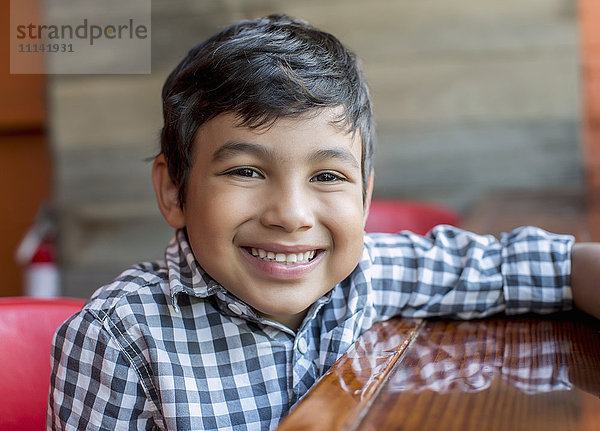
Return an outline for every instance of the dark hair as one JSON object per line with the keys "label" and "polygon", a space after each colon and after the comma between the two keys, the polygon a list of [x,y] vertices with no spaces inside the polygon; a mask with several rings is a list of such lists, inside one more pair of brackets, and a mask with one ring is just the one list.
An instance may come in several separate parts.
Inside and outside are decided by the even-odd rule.
{"label": "dark hair", "polygon": [[360,132],[362,143],[363,196],[371,170],[374,141],[373,113],[367,84],[354,54],[344,47],[340,41],[331,34],[321,31],[300,20],[295,20],[283,15],[272,15],[264,18],[236,23],[194,47],[167,78],[162,91],[164,124],[161,135],[161,151],[166,160],[170,177],[178,188],[180,206],[184,205],[187,182],[192,163],[194,138],[200,126],[221,113],[230,112],[239,116],[241,126],[256,128],[267,127],[282,117],[297,117],[319,113],[317,108],[342,106],[344,111],[336,121],[350,133]]}

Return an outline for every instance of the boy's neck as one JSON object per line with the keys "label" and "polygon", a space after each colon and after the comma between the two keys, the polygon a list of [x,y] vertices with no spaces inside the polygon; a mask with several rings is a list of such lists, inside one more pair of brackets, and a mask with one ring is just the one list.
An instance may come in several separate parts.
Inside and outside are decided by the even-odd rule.
{"label": "boy's neck", "polygon": [[296,332],[302,323],[307,314],[308,310],[304,311],[294,315],[270,315],[258,312],[259,316],[273,320],[283,325]]}

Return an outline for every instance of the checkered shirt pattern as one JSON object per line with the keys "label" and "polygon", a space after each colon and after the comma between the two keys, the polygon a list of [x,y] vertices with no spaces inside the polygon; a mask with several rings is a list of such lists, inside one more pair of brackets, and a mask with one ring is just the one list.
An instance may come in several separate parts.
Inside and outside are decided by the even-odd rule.
{"label": "checkered shirt pattern", "polygon": [[528,226],[504,235],[498,240],[491,236],[480,236],[448,226],[439,226],[423,237],[411,233],[366,235],[362,256],[354,272],[314,304],[297,332],[262,317],[215,282],[196,262],[184,231],[178,231],[166,249],[165,261],[136,265],[94,294],[82,311],[65,322],[56,333],[52,350],[52,370],[48,414],[48,429],[73,430],[106,430],[139,429],[184,430],[217,429],[221,430],[274,429],[283,416],[360,336],[376,322],[398,315],[410,317],[446,316],[464,319],[480,317],[504,311],[509,314],[531,311],[545,313],[571,308],[570,272],[572,237],[555,235]]}

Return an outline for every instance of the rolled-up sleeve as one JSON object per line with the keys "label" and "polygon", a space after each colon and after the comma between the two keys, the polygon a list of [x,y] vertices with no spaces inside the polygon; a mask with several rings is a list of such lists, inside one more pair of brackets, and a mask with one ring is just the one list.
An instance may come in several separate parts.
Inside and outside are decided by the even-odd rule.
{"label": "rolled-up sleeve", "polygon": [[502,235],[500,239],[490,235],[479,235],[450,226],[440,225],[423,237],[406,231],[396,235],[381,234],[369,235],[365,240],[365,252],[359,266],[369,280],[364,284],[372,286],[375,306],[383,316],[427,317],[442,316],[464,319],[480,318],[501,312],[515,314],[528,312],[547,313],[571,309],[572,297],[570,285],[571,251],[574,240],[573,236],[552,234],[538,228],[524,227]]}
{"label": "rolled-up sleeve", "polygon": [[570,283],[571,263],[571,251],[574,240],[571,236],[551,234],[540,229],[530,228],[522,228],[507,234],[502,235],[502,272],[504,279],[504,296],[507,314],[515,314],[529,312],[548,313],[570,309],[572,305],[572,295]]}

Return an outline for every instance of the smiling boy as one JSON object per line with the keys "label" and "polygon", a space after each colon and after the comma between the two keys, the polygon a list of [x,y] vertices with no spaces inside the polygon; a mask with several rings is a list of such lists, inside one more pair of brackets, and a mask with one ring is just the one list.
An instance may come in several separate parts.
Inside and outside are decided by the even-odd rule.
{"label": "smiling boy", "polygon": [[348,134],[332,123],[341,113],[339,109],[321,108],[318,114],[306,119],[281,119],[265,130],[237,126],[239,119],[233,114],[221,114],[201,127],[194,143],[193,167],[189,175],[185,205],[179,205],[177,189],[170,180],[164,157],[160,155],[154,166],[155,185],[161,210],[168,223],[179,230],[185,228],[194,255],[205,271],[227,290],[259,313],[294,329],[299,326],[309,307],[353,270],[362,253],[364,220],[366,215],[362,191],[361,144],[357,134]]}
{"label": "smiling boy", "polygon": [[496,239],[441,225],[424,237],[410,233],[363,235],[373,182],[371,163],[374,131],[370,98],[356,59],[337,39],[306,24],[280,15],[237,23],[194,48],[169,76],[163,89],[164,126],[161,137],[161,152],[153,164],[153,180],[160,212],[176,232],[162,261],[136,265],[96,292],[84,309],[60,327],[55,338],[47,425],[52,429],[190,429],[271,429],[363,332],[378,321],[399,315],[412,317],[443,316],[474,318],[497,313],[552,312],[571,308],[572,301],[599,317],[600,307],[591,268],[599,268],[600,254],[596,245],[573,245],[573,237],[550,234],[535,228],[522,228]]}

